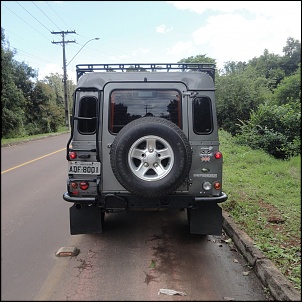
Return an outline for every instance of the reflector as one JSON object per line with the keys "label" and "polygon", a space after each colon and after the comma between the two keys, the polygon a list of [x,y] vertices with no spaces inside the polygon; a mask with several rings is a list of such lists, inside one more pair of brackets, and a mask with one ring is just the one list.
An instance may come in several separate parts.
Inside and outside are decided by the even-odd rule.
{"label": "reflector", "polygon": [[218,159],[222,158],[222,153],[218,151],[219,152],[215,152],[214,156],[217,160]]}

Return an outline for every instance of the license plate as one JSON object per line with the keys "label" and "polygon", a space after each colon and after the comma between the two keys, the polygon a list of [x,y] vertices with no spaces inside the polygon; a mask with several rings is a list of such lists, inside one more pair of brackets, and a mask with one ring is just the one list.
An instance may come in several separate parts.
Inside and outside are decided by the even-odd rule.
{"label": "license plate", "polygon": [[100,174],[100,162],[92,162],[74,161],[70,161],[68,162],[69,166],[69,174]]}

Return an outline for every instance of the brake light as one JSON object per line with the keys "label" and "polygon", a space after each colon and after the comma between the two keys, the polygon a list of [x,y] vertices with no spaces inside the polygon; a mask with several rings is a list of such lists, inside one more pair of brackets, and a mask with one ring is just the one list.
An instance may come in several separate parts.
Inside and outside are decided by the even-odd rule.
{"label": "brake light", "polygon": [[69,158],[71,159],[75,159],[77,157],[77,153],[73,151],[69,152]]}
{"label": "brake light", "polygon": [[217,160],[218,159],[222,158],[222,153],[220,151],[216,151],[218,152],[215,152],[214,156]]}
{"label": "brake light", "polygon": [[87,190],[89,186],[89,183],[86,181],[81,181],[79,185],[82,190]]}
{"label": "brake light", "polygon": [[218,182],[214,182],[214,184],[213,185],[216,190],[219,190],[221,188],[221,184]]}

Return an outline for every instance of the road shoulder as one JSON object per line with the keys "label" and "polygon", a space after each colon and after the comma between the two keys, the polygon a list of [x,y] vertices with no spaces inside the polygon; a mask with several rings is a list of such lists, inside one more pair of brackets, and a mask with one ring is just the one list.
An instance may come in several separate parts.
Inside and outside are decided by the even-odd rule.
{"label": "road shoulder", "polygon": [[301,292],[295,289],[288,279],[286,278],[268,258],[264,256],[262,252],[257,248],[252,240],[246,233],[239,229],[233,220],[228,213],[223,210],[223,228],[227,234],[233,241],[236,246],[249,263],[254,269],[256,274],[259,278],[264,286],[269,289],[273,298],[279,301],[301,301]]}

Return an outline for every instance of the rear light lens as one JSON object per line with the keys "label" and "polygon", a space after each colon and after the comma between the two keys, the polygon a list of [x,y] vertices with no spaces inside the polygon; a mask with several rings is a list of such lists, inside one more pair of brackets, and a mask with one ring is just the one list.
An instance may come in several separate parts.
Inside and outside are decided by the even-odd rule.
{"label": "rear light lens", "polygon": [[219,182],[215,182],[213,185],[216,190],[219,190],[221,188],[221,184]]}
{"label": "rear light lens", "polygon": [[86,181],[81,181],[79,185],[80,187],[80,189],[85,190],[87,190],[89,187],[89,183]]}
{"label": "rear light lens", "polygon": [[203,189],[206,191],[207,191],[211,190],[212,186],[210,182],[204,182],[202,185]]}
{"label": "rear light lens", "polygon": [[77,153],[73,151],[69,152],[69,158],[71,159],[75,159],[77,157]]}
{"label": "rear light lens", "polygon": [[77,189],[78,188],[78,184],[75,182],[71,182],[70,185],[72,189]]}
{"label": "rear light lens", "polygon": [[218,152],[215,152],[214,157],[217,159],[221,159],[222,157],[222,153],[220,151],[216,151]]}

